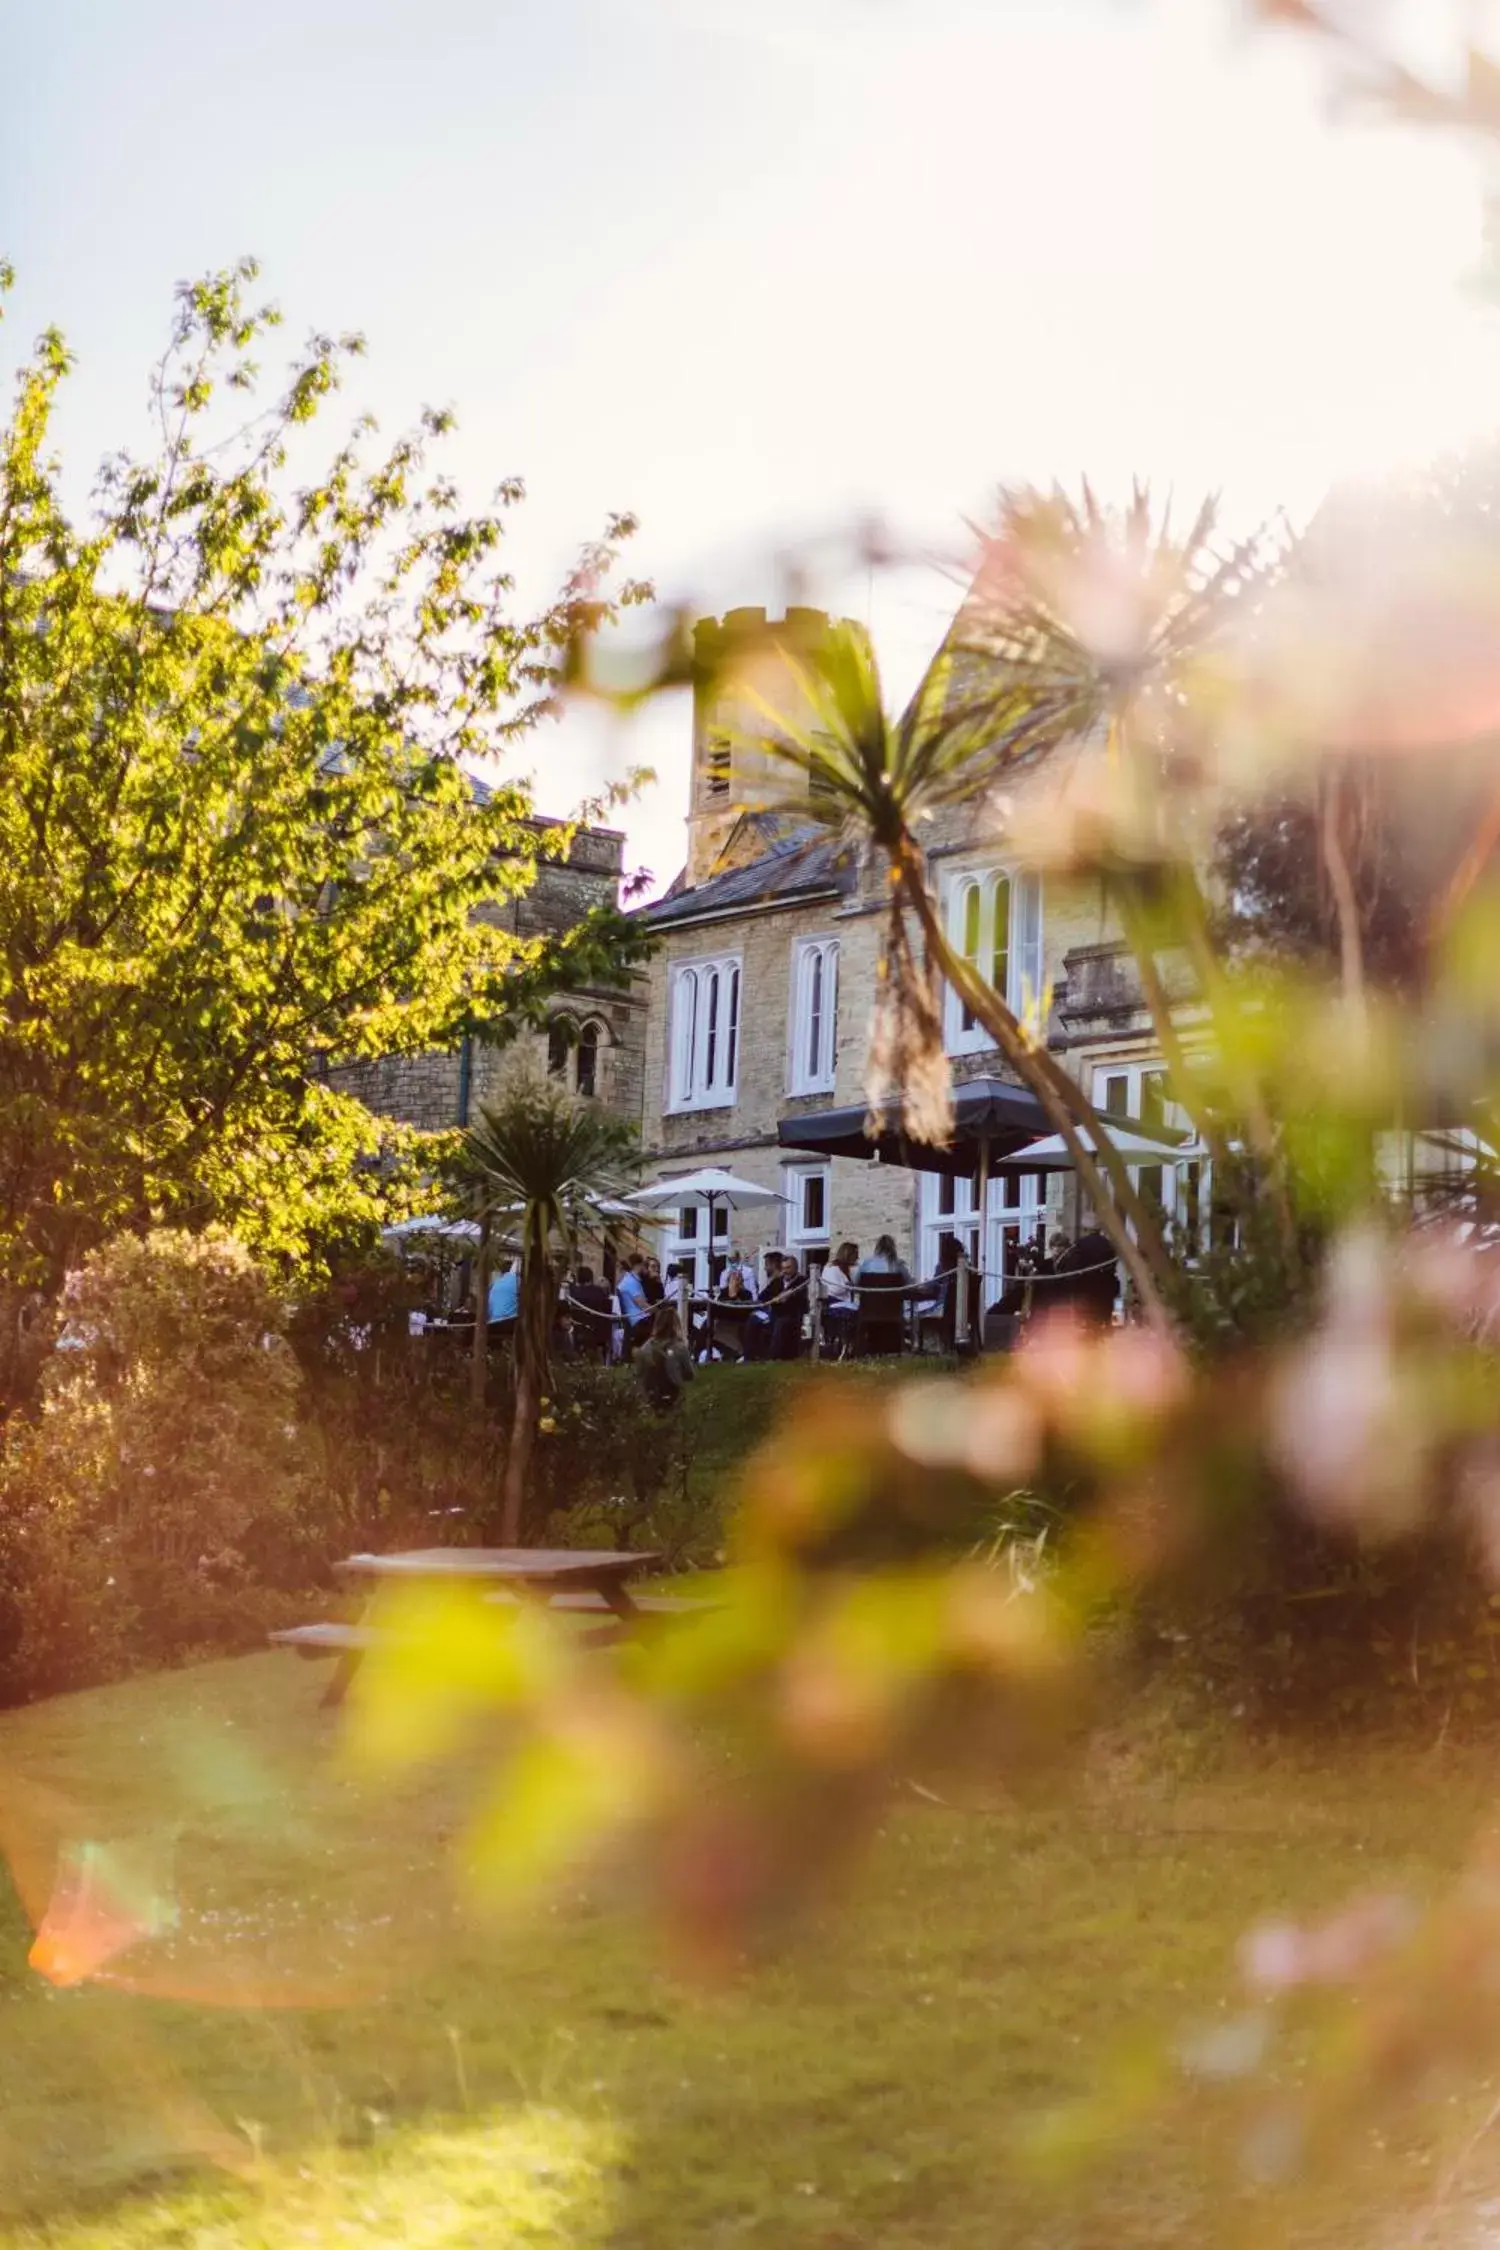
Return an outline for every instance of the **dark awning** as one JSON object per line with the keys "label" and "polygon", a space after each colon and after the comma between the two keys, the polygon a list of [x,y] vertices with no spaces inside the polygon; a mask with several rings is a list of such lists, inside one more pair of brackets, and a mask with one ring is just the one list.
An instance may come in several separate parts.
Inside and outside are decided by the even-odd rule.
{"label": "dark awning", "polygon": [[777,1139],[783,1148],[819,1155],[878,1161],[933,1172],[966,1176],[976,1168],[979,1142],[987,1140],[992,1158],[1013,1153],[1047,1132],[1050,1122],[1035,1096],[1024,1088],[993,1076],[966,1081],[954,1088],[954,1135],[947,1148],[936,1148],[909,1140],[899,1129],[899,1103],[886,1108],[883,1131],[874,1140],[866,1135],[866,1107],[858,1105],[781,1119]]}

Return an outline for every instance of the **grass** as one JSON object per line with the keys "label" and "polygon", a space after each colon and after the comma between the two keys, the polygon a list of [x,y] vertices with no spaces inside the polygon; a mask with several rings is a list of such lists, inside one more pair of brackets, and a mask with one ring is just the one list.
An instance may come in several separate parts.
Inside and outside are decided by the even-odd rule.
{"label": "grass", "polygon": [[[574,1888],[523,1923],[487,1924],[460,1905],[449,1873],[477,1773],[429,1774],[398,1789],[356,1783],[337,1763],[335,1723],[317,1714],[318,1671],[269,1654],[59,1700],[0,1720],[2,1839],[22,1891],[45,1894],[57,1841],[87,1834],[182,1907],[177,1929],[118,1959],[145,1989],[53,1988],[25,1964],[31,1927],[13,1895],[0,1912],[0,2240],[77,2250],[176,2245],[559,2245],[571,2250],[771,2250],[1081,2250],[1276,2238],[1362,2250],[1425,2192],[1441,2130],[1384,2145],[1363,2132],[1340,2174],[1284,2203],[1228,2183],[1211,2098],[1172,2097],[1148,2130],[1049,2180],[1019,2154],[1036,2120],[1127,2079],[1131,2057],[1224,2021],[1237,1936],[1260,1915],[1323,1905],[1382,1883],[1430,1887],[1459,1861],[1484,1801],[1484,1757],[1342,1749],[1319,1764],[1229,1749],[1214,1770],[1179,1779],[1152,1760],[1110,1760],[1069,1804],[959,1810],[913,1797],[889,1821],[859,1888],[780,1958],[734,1989],[689,1989],[667,1973],[648,1925],[602,1882]],[[336,1995],[338,2006],[265,2005]]]}

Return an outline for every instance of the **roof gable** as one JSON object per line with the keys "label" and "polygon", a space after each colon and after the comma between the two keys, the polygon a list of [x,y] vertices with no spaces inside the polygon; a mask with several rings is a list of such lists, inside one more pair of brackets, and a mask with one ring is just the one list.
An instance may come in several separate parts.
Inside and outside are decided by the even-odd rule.
{"label": "roof gable", "polygon": [[[706,882],[690,889],[674,887],[665,897],[641,909],[640,916],[651,928],[662,928],[728,912],[794,902],[817,895],[848,895],[855,886],[855,857],[847,843],[813,823],[787,824],[784,817],[748,813],[737,824],[729,843],[738,851],[746,851],[759,839],[761,849],[726,866],[729,850],[722,855],[718,869]],[[772,836],[768,849],[763,838]]]}

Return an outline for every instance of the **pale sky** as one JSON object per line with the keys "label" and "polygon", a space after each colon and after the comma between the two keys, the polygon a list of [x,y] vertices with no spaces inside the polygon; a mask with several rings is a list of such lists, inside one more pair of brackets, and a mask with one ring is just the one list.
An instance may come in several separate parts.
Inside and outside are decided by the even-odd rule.
{"label": "pale sky", "polygon": [[[872,621],[894,698],[904,695],[945,624],[954,589],[930,566],[873,580],[848,562],[859,521],[880,517],[914,557],[962,554],[964,519],[984,518],[1000,480],[1092,477],[1108,492],[1139,471],[1191,502],[1220,486],[1238,518],[1309,511],[1332,480],[1415,458],[1500,420],[1500,318],[1463,286],[1478,262],[1481,175],[1460,151],[1329,118],[1325,89],[1299,52],[1235,37],[1215,0],[425,0],[0,0],[6,51],[0,150],[0,247],[21,269],[4,361],[47,320],[61,323],[82,360],[63,427],[87,457],[139,436],[145,370],[161,344],[175,280],[254,251],[294,338],[312,326],[364,329],[371,348],[346,397],[394,430],[425,400],[459,409],[455,470],[475,506],[503,473],[527,479],[516,561],[539,587],[614,507],[642,516],[631,567],[705,609],[782,600],[787,589]],[[629,732],[574,717],[527,752],[544,806],[564,810],[603,775],[644,759],[662,780],[628,817],[633,858],[668,879],[681,859],[687,713],[662,706]],[[1443,60],[1431,27],[1458,18],[1460,0],[1421,0],[1432,60]]]}

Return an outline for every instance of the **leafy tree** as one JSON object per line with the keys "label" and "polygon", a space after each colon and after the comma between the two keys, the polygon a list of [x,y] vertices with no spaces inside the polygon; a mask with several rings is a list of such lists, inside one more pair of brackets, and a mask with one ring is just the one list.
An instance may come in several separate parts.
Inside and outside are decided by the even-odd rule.
{"label": "leafy tree", "polygon": [[522,785],[475,791],[463,767],[496,757],[552,713],[568,646],[648,589],[607,583],[632,520],[617,515],[538,614],[517,611],[503,549],[521,485],[506,481],[488,513],[469,515],[431,456],[451,423],[439,412],[387,445],[365,417],[329,452],[314,429],[361,342],[315,335],[279,385],[264,384],[255,360],[278,316],[253,300],[249,261],[180,289],[170,340],[149,386],[157,435],[148,456],[107,460],[85,513],[71,511],[50,428],[70,358],[61,336],[48,331],[21,368],[0,457],[0,1276],[11,1291],[53,1286],[88,1246],[120,1228],[225,1222],[257,1251],[302,1256],[330,1229],[371,1218],[380,1205],[379,1128],[329,1081],[333,1063],[454,1044],[466,1028],[501,1038],[554,990],[593,981],[635,958],[641,939],[611,910],[562,939],[516,940],[493,911],[531,883],[539,855],[566,849],[568,831],[538,832]]}
{"label": "leafy tree", "polygon": [[550,1339],[556,1307],[555,1247],[570,1248],[583,1224],[628,1184],[637,1143],[632,1126],[594,1104],[574,1100],[555,1081],[519,1075],[494,1103],[482,1107],[478,1124],[464,1137],[460,1168],[472,1187],[481,1212],[519,1234],[522,1260],[516,1343],[515,1411],[502,1508],[501,1542],[514,1545],[520,1537],[528,1468],[543,1398],[550,1385]]}
{"label": "leafy tree", "polygon": [[1337,971],[1342,951],[1339,901],[1329,879],[1324,840],[1332,806],[1337,805],[1355,912],[1362,967],[1375,983],[1400,991],[1420,986],[1426,949],[1425,912],[1432,909],[1404,859],[1401,830],[1389,773],[1367,760],[1338,772],[1338,797],[1331,796],[1335,775],[1328,764],[1302,786],[1237,809],[1221,828],[1216,847],[1216,875],[1224,905],[1217,919],[1220,942],[1242,966],[1297,963],[1315,975]]}

